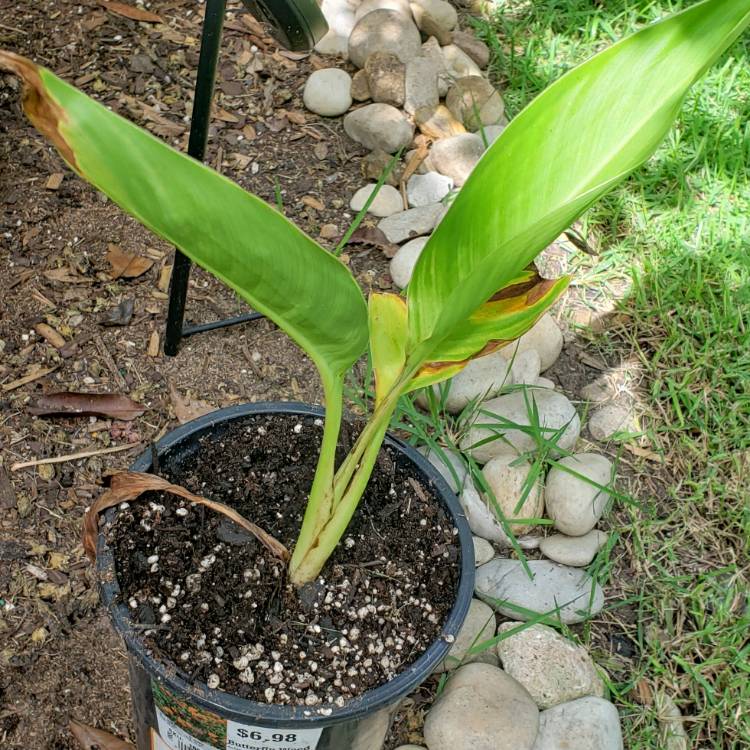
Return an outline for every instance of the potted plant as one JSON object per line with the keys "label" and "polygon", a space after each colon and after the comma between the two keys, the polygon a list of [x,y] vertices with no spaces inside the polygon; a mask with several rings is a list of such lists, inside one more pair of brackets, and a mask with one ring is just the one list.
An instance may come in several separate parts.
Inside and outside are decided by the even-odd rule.
{"label": "potted plant", "polygon": [[[449,648],[465,614],[472,587],[472,542],[451,492],[421,459],[385,434],[400,396],[451,377],[472,359],[507,344],[525,332],[564,290],[569,280],[543,281],[531,265],[535,256],[603,194],[651,155],[671,125],[689,88],[750,23],[750,0],[706,0],[610,47],[559,79],[515,118],[481,160],[423,250],[405,296],[374,292],[367,303],[348,268],[261,200],[94,102],[44,69],[12,53],[0,53],[0,65],[21,77],[26,85],[24,109],[35,126],[52,141],[70,166],[134,217],[218,277],[286,332],[313,359],[322,379],[325,413],[299,405],[248,407],[218,412],[169,434],[156,452],[163,470],[192,484],[193,492],[127,475],[107,504],[136,495],[127,483],[141,481],[183,498],[168,506],[153,498],[145,511],[123,506],[115,522],[131,533],[131,545],[99,542],[105,596],[130,650],[139,748],[379,748],[392,704],[427,676]],[[395,495],[369,498],[366,513],[396,513],[390,545],[419,548],[424,563],[425,539],[439,551],[423,576],[438,578],[452,599],[437,618],[428,616],[434,604],[415,595],[426,582],[418,580],[407,601],[432,625],[432,642],[411,653],[401,632],[378,642],[377,630],[394,611],[373,593],[364,606],[370,647],[360,651],[357,612],[346,629],[331,607],[347,611],[354,579],[380,596],[402,596],[403,571],[391,571],[387,554],[377,587],[359,557],[348,558],[341,550],[376,544],[364,528],[350,525],[369,483]],[[246,512],[266,531],[244,522],[273,551],[269,531],[279,533],[308,498],[285,575],[278,559],[239,570],[226,561],[241,555],[215,516],[207,523],[197,491],[206,482],[232,500],[247,495],[233,481],[252,483],[255,498],[269,497],[278,524],[260,501]],[[188,603],[189,618],[217,622],[211,607],[224,608],[229,595],[263,606],[265,617],[247,642],[226,653],[195,646],[177,615],[190,575],[206,601]],[[340,454],[344,375],[368,349],[375,378],[375,404],[357,438]],[[331,631],[316,641],[328,662],[321,679],[298,643],[294,655],[306,664],[293,671],[286,656],[253,641],[265,630],[290,644],[288,605],[293,607],[305,635]],[[296,497],[273,494],[282,481],[273,451],[287,464],[316,464],[310,488]],[[126,602],[116,591],[134,576],[154,574],[172,591]],[[184,586],[163,580],[161,555],[149,552],[154,528],[170,520],[159,539],[168,547],[168,565],[198,568],[184,577]],[[225,661],[246,675],[237,696],[228,693],[209,666]],[[414,530],[403,497],[424,511],[423,538]],[[219,536],[215,551],[193,560],[209,532]],[[362,678],[377,657],[382,684],[372,685]],[[225,590],[208,574],[219,558],[226,573]],[[133,467],[141,472],[155,470],[149,455]],[[148,604],[150,620],[139,623],[133,612],[143,613]],[[254,455],[272,462],[270,470],[256,464]],[[264,452],[262,439],[270,430],[272,447]],[[209,645],[219,624],[202,638]],[[159,632],[162,655],[153,649]]]}

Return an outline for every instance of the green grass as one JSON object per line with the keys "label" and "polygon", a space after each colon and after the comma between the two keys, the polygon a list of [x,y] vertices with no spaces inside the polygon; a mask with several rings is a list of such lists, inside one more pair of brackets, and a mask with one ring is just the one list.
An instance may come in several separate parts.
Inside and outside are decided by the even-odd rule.
{"label": "green grass", "polygon": [[[607,561],[608,591],[620,600],[603,620],[588,627],[593,654],[610,670],[612,694],[622,713],[628,750],[667,750],[656,707],[659,692],[670,696],[682,711],[692,747],[739,750],[750,746],[748,558],[750,477],[750,35],[745,35],[689,95],[678,123],[654,158],[584,217],[583,234],[601,251],[598,258],[581,257],[574,270],[579,286],[629,289],[618,305],[623,323],[590,341],[609,360],[639,361],[644,377],[640,393],[653,449],[667,457],[665,466],[635,460],[629,488],[641,503],[622,506],[618,517],[621,540]],[[507,0],[499,2],[490,23],[479,23],[479,31],[495,50],[492,74],[501,87],[511,116],[562,72],[645,23],[691,4],[680,0]],[[619,656],[612,643],[631,643],[633,655]]]}

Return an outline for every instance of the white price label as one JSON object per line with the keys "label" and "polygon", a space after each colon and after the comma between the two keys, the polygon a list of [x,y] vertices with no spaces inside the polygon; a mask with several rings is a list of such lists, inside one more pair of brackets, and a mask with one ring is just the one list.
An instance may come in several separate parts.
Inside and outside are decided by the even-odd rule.
{"label": "white price label", "polygon": [[226,750],[316,750],[323,729],[285,729],[254,726],[227,721],[227,739]]}
{"label": "white price label", "polygon": [[152,750],[316,750],[323,729],[278,729],[243,724],[232,721],[226,722],[226,745],[220,748],[215,745],[198,739],[184,729],[178,726],[161,711],[157,707],[156,712],[159,730],[158,734],[152,730]]}

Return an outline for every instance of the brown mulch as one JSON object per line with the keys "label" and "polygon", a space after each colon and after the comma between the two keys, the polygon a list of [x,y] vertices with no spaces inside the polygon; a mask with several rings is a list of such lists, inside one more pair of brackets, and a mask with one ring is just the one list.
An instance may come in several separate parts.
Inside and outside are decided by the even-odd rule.
{"label": "brown mulch", "polygon": [[[4,750],[61,750],[76,747],[66,728],[71,717],[126,737],[131,733],[125,654],[99,606],[94,577],[80,546],[80,521],[107,472],[126,467],[145,446],[197,410],[245,401],[289,399],[318,402],[321,394],[313,365],[267,320],[188,338],[176,358],[148,354],[163,338],[171,250],[72,174],[20,113],[18,86],[12,78],[0,75],[0,267],[0,443],[3,447],[0,480],[0,744]],[[328,64],[318,55],[302,57],[281,52],[236,3],[229,3],[207,162],[270,202],[280,194],[284,213],[315,238],[326,225],[324,245],[334,245],[352,217],[346,213],[349,197],[364,181],[359,168],[363,151],[344,135],[340,119],[322,119],[304,110],[300,95],[310,70]],[[32,4],[0,0],[0,47],[31,57],[116,111],[184,150],[198,55],[202,6],[183,0],[151,3],[164,23],[140,23],[114,13],[93,0]],[[27,407],[44,393],[67,391],[126,394],[148,407],[134,422],[102,417],[33,417]],[[191,280],[186,321],[203,322],[242,313],[248,308],[223,286],[198,269]],[[358,246],[349,262],[363,285],[390,288],[386,259],[375,249]],[[152,261],[149,268],[135,278],[116,277],[106,255],[111,248]],[[76,461],[11,470],[14,463],[124,445],[123,451]],[[102,326],[101,320],[132,304],[133,314],[127,326]]]}

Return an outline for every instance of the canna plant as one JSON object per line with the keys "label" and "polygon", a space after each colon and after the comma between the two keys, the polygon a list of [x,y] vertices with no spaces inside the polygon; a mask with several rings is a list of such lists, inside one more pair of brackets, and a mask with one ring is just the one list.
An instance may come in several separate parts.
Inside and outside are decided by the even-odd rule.
{"label": "canna plant", "polygon": [[[543,281],[531,265],[535,256],[599,198],[652,154],[674,121],[689,88],[750,23],[750,0],[707,0],[626,38],[564,75],[522,111],[484,155],[423,250],[405,295],[373,292],[367,302],[347,267],[266,203],[214,171],[176,151],[25,58],[0,51],[0,65],[21,77],[25,84],[24,109],[34,125],[53,143],[71,168],[110,197],[114,202],[220,279],[281,328],[309,355],[321,375],[326,414],[321,450],[302,525],[290,562],[289,577],[298,586],[316,578],[346,529],[367,484],[398,399],[406,393],[454,376],[472,359],[511,342],[525,332],[562,293],[570,280]],[[342,417],[344,376],[368,348],[375,377],[375,402],[367,422],[346,458],[337,468],[334,456]]]}

